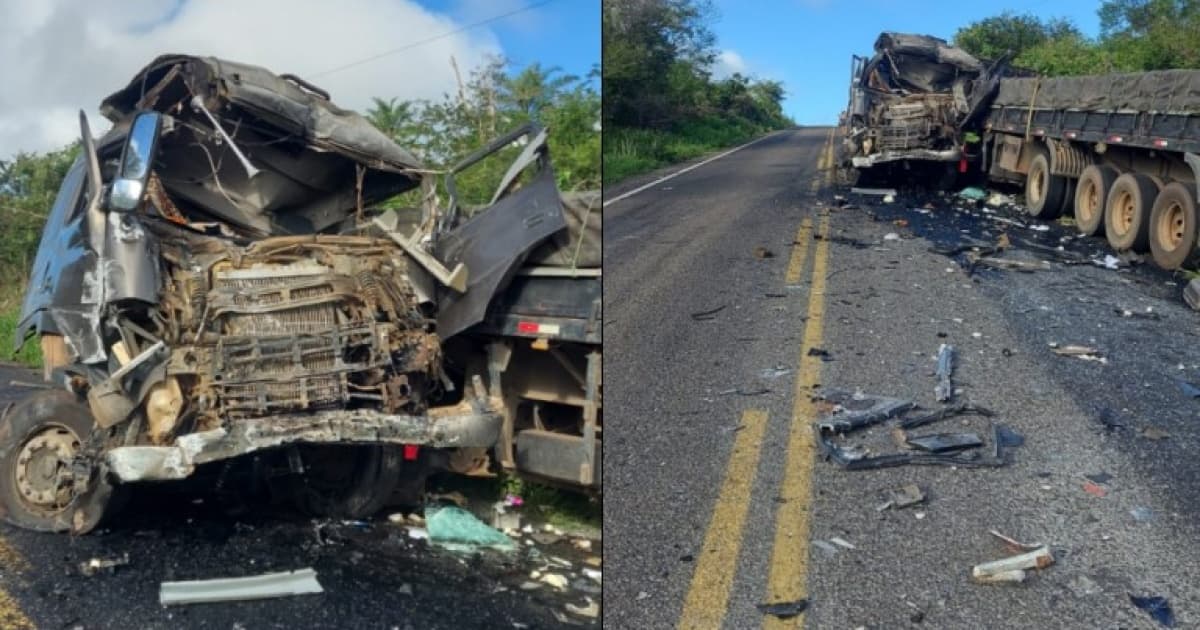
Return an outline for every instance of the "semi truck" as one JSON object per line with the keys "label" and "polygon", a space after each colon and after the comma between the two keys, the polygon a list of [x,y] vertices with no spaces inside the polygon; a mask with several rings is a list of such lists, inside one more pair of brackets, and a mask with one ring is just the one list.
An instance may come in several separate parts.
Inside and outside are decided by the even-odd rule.
{"label": "semi truck", "polygon": [[[47,385],[0,414],[0,517],[17,526],[44,531],[90,532],[118,509],[136,484],[186,480],[226,489],[242,480],[282,496],[307,513],[359,518],[395,502],[418,503],[426,475],[438,469],[469,475],[499,465],[519,474],[599,492],[600,423],[599,203],[560,194],[544,129],[526,124],[458,163],[442,179],[357,113],[334,106],[327,92],[295,75],[211,57],[164,54],[100,104],[113,128],[96,140],[80,111],[81,154],[65,177],[48,216],[27,289],[14,342],[41,344]],[[488,202],[471,209],[457,194],[454,177],[507,147],[517,154]],[[407,192],[414,206],[398,212],[385,203]]]}
{"label": "semi truck", "polygon": [[1173,270],[1198,264],[1197,181],[1200,177],[1200,70],[1173,70],[1064,77],[1044,77],[1010,66],[1009,57],[983,61],[940,39],[923,35],[884,33],[877,39],[873,57],[853,57],[849,104],[840,121],[840,164],[853,176],[896,181],[914,170],[939,173],[941,185],[967,180],[1023,185],[1027,212],[1038,219],[1051,220],[1063,215],[1072,216],[1080,233],[1104,237],[1115,251],[1148,254],[1157,266]]}

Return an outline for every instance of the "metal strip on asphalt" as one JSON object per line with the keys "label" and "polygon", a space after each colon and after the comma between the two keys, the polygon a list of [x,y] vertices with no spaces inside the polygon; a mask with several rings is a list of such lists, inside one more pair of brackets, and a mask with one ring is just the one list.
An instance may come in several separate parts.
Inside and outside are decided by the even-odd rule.
{"label": "metal strip on asphalt", "polygon": [[[815,249],[807,319],[800,351],[799,368],[795,384],[793,406],[783,481],[779,493],[780,503],[775,516],[776,529],[771,558],[771,566],[765,600],[769,602],[793,602],[806,599],[812,475],[815,447],[811,424],[815,416],[815,407],[809,396],[820,380],[821,360],[820,356],[809,356],[809,349],[820,347],[823,337],[824,300],[829,251],[830,216],[824,213],[821,218],[819,229],[821,237]],[[802,627],[804,618],[803,614],[787,619],[766,617],[763,627],[767,629]]]}
{"label": "metal strip on asphalt", "polygon": [[768,420],[768,411],[759,409],[751,409],[743,412],[741,422],[727,466],[725,478],[718,495],[701,549],[696,558],[696,566],[678,625],[681,630],[719,628],[725,616],[742,539],[742,531],[759,462],[762,440]]}
{"label": "metal strip on asphalt", "polygon": [[775,132],[756,139],[690,166],[634,189],[626,192],[611,199],[603,200],[602,207],[606,207],[613,203],[617,202],[646,190],[666,181],[729,155],[749,146],[773,136],[779,132]]}

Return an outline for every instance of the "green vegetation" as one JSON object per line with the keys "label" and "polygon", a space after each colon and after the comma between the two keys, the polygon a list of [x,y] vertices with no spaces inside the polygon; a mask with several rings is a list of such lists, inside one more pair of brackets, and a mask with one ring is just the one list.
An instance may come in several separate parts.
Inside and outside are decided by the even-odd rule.
{"label": "green vegetation", "polygon": [[1059,18],[1044,20],[1029,14],[1021,15],[1008,12],[973,23],[958,30],[954,36],[954,43],[979,57],[993,59],[1009,51],[1015,53],[1015,64],[1050,76],[1060,76],[1200,67],[1200,0],[1101,0],[1098,10],[1102,33],[1095,39],[1085,37],[1071,21]]}
{"label": "green vegetation", "polygon": [[782,128],[792,124],[782,112],[783,86],[777,81],[753,79],[736,73],[725,79],[715,79],[711,71],[716,60],[715,37],[708,27],[713,8],[705,0],[606,0],[603,4],[604,182],[613,182],[633,174],[680,161],[745,140],[769,130]]}

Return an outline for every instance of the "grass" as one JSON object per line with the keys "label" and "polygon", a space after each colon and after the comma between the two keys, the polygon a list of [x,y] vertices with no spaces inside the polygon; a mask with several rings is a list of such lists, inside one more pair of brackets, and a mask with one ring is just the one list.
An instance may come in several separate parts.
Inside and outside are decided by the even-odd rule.
{"label": "grass", "polygon": [[[25,365],[36,368],[41,366],[42,359],[39,344],[32,340],[26,342],[14,357],[12,347],[24,294],[24,282],[16,286],[7,286],[0,289],[0,360],[14,360]],[[27,273],[23,271],[8,270],[0,272],[6,277],[27,277]]]}
{"label": "grass", "polygon": [[738,144],[770,129],[740,118],[716,117],[706,117],[679,124],[668,130],[617,127],[606,129],[604,133],[603,162],[603,183],[613,183],[634,175],[693,158],[718,149]]}

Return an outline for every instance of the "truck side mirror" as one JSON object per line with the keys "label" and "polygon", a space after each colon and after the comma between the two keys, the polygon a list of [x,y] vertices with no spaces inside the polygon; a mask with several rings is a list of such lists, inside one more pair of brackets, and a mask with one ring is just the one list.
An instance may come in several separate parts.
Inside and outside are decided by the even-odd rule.
{"label": "truck side mirror", "polygon": [[158,112],[146,111],[136,114],[124,144],[116,177],[113,182],[109,196],[108,206],[111,211],[128,212],[136,209],[143,198],[150,172],[150,168],[156,154],[159,135],[162,125],[162,116]]}

